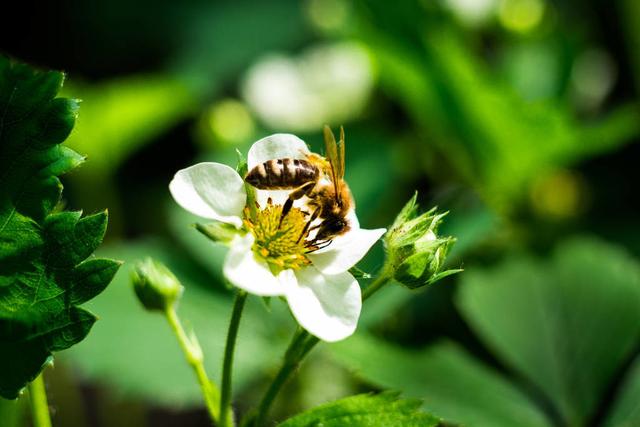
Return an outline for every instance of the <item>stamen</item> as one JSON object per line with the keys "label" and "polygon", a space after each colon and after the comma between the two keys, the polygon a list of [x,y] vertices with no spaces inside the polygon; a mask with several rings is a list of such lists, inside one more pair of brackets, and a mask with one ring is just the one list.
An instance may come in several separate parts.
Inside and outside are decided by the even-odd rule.
{"label": "stamen", "polygon": [[244,222],[247,227],[254,235],[255,241],[253,249],[255,254],[263,259],[268,263],[275,275],[284,269],[299,269],[311,263],[306,256],[308,249],[306,245],[308,234],[308,219],[303,211],[298,208],[292,208],[284,218],[281,216],[283,205],[274,205],[272,200],[268,199],[266,208],[257,211],[256,220],[252,221],[246,214]]}

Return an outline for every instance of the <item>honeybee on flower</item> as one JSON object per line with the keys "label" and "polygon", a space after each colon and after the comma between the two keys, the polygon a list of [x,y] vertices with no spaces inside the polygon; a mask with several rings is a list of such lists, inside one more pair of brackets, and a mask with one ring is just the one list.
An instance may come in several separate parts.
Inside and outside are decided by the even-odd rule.
{"label": "honeybee on flower", "polygon": [[[279,226],[291,209],[294,202],[306,196],[309,200],[307,205],[313,210],[298,240],[303,240],[312,230],[317,230],[313,238],[304,244],[312,252],[331,243],[334,238],[347,232],[350,227],[347,217],[354,205],[349,187],[344,180],[344,131],[341,126],[340,142],[337,142],[329,127],[324,126],[324,135],[327,159],[316,154],[307,154],[305,160],[286,158],[272,159],[251,168],[244,180],[258,189],[271,190],[292,189],[283,205]],[[312,227],[311,226],[316,219],[321,221]]]}
{"label": "honeybee on flower", "polygon": [[178,204],[195,215],[233,226],[233,235],[229,240],[229,251],[224,262],[223,273],[231,284],[256,296],[284,296],[297,322],[310,333],[325,341],[333,342],[346,338],[355,331],[362,306],[360,285],[349,271],[387,231],[383,228],[369,230],[360,228],[351,194],[344,180],[344,132],[337,144],[329,129],[325,129],[326,158],[310,152],[302,140],[292,134],[275,134],[254,142],[247,156],[247,175],[248,191],[244,179],[232,168],[223,164],[211,162],[200,163],[178,171],[169,186],[172,196]]}

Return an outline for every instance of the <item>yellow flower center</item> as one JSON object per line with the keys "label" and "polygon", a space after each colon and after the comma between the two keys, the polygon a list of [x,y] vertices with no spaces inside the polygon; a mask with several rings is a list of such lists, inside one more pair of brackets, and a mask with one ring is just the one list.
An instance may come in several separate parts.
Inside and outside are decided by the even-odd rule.
{"label": "yellow flower center", "polygon": [[254,253],[265,260],[275,274],[287,269],[299,269],[311,263],[305,253],[309,250],[305,245],[306,235],[305,226],[308,220],[306,214],[298,208],[292,208],[281,221],[282,205],[274,205],[269,202],[265,209],[257,210],[255,219],[251,218],[247,208],[245,212],[245,224],[255,237],[253,248]]}

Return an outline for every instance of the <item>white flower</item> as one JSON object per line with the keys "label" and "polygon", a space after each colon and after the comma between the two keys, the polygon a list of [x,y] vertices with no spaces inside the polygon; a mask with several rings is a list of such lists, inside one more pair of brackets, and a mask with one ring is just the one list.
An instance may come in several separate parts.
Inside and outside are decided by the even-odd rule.
{"label": "white flower", "polygon": [[375,79],[374,65],[366,48],[356,42],[343,42],[334,44],[316,46],[305,51],[299,57],[292,57],[279,54],[271,54],[261,59],[248,70],[242,85],[242,95],[244,100],[260,119],[273,128],[284,127],[295,130],[306,131],[319,128],[325,123],[335,123],[344,122],[358,116],[366,106],[374,85]]}
{"label": "white flower", "polygon": [[[298,239],[306,218],[299,207],[293,209],[285,216],[281,228],[277,227],[283,203],[289,191],[255,191],[259,207],[257,219],[245,218],[247,196],[243,179],[231,166],[209,162],[197,164],[177,172],[169,187],[176,202],[189,211],[199,216],[233,225],[239,230],[230,244],[230,249],[224,263],[224,276],[234,285],[248,292],[262,296],[283,296],[300,325],[312,334],[325,341],[334,342],[350,336],[355,330],[361,309],[361,291],[356,279],[348,272],[387,230],[383,229],[368,230],[360,228],[355,212],[348,215],[350,230],[337,237],[325,248],[310,252]],[[248,170],[270,159],[287,158],[304,158],[309,152],[305,143],[294,135],[277,134],[262,139],[253,144],[248,155]],[[280,231],[276,238],[273,233],[274,228]]]}

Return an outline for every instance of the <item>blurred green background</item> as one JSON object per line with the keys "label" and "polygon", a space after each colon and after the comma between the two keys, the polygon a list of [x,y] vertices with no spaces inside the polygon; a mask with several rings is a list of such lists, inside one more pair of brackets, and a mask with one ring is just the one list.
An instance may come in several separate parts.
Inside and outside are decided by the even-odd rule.
{"label": "blurred green background", "polygon": [[[85,341],[58,356],[46,376],[56,426],[206,426],[208,421],[194,380],[163,318],[143,311],[127,283],[131,261],[150,255],[167,263],[188,287],[179,312],[201,339],[209,372],[219,381],[222,349],[233,294],[220,283],[224,248],[213,245],[189,226],[196,220],[171,201],[167,186],[176,170],[202,160],[235,163],[235,148],[245,152],[253,141],[274,132],[293,132],[319,150],[322,124],[345,125],[347,140],[346,177],[355,195],[360,222],[367,228],[387,226],[417,188],[422,206],[451,211],[441,232],[458,237],[449,263],[466,271],[415,293],[393,285],[366,303],[357,334],[343,342],[319,346],[286,389],[273,416],[277,421],[309,406],[362,391],[393,389],[424,400],[424,408],[452,423],[468,426],[640,426],[640,204],[637,194],[640,124],[640,4],[635,0],[421,0],[351,2],[347,0],[266,1],[65,1],[57,2],[21,2],[0,29],[0,52],[41,67],[65,70],[68,76],[63,95],[82,99],[80,117],[67,145],[89,157],[83,168],[64,178],[66,206],[88,212],[109,208],[110,226],[102,253],[128,262],[107,290],[88,305],[101,318]],[[234,382],[236,410],[243,412],[255,404],[273,374],[294,327],[285,305],[275,300],[269,308],[253,297],[242,321]],[[29,425],[25,402],[0,401],[0,425],[9,427]],[[376,247],[360,266],[372,274],[382,263],[382,247]]]}

